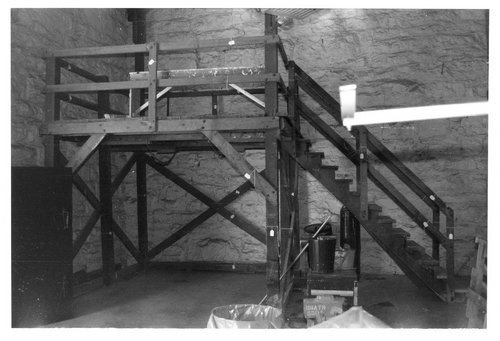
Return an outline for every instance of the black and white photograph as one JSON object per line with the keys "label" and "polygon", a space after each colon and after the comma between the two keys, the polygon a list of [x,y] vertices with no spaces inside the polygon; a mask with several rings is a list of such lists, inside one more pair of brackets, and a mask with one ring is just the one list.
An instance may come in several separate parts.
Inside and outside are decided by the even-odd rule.
{"label": "black and white photograph", "polygon": [[488,238],[499,228],[488,212],[494,169],[489,172],[489,128],[493,119],[490,54],[490,9],[485,2],[424,7],[430,2],[359,7],[347,3],[281,2],[275,8],[273,2],[227,2],[188,7],[189,3],[126,3],[120,7],[69,2],[55,7],[15,7],[1,9],[9,16],[10,61],[6,92],[10,91],[10,115],[4,135],[11,140],[3,157],[10,155],[9,181],[5,183],[10,229],[4,270],[11,278],[4,286],[8,313],[3,322],[12,331],[44,328],[55,331],[130,329],[268,329],[321,330],[321,338],[341,337],[332,329],[490,329],[495,323],[488,315],[488,271]]}

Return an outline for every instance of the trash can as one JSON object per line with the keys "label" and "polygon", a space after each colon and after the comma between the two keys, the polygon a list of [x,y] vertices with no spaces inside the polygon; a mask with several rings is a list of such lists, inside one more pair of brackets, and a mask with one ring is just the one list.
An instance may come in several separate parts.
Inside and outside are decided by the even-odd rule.
{"label": "trash can", "polygon": [[284,323],[281,310],[270,306],[251,304],[235,304],[231,305],[213,308],[207,324],[207,328],[226,329],[275,329],[282,328]]}
{"label": "trash can", "polygon": [[314,239],[309,239],[308,257],[309,261],[309,266],[312,272],[321,273],[332,273],[334,270],[335,253],[336,241],[336,236],[319,236]]}

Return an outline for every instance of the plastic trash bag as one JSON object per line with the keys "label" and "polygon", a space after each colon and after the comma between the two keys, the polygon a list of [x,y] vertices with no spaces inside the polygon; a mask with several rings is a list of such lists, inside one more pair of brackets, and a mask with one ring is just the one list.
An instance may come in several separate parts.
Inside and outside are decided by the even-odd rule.
{"label": "plastic trash bag", "polygon": [[213,308],[207,324],[207,328],[228,329],[265,329],[282,328],[284,322],[281,310],[270,306],[250,304],[236,304],[232,305],[224,306]]}
{"label": "plastic trash bag", "polygon": [[374,316],[367,312],[363,310],[361,306],[354,306],[342,314],[341,314],[316,325],[310,328],[390,328],[389,326]]}

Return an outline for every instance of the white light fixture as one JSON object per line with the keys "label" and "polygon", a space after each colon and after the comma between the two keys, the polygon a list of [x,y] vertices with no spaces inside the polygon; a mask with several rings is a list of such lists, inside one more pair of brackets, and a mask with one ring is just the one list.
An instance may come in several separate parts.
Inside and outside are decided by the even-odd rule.
{"label": "white light fixture", "polygon": [[414,107],[368,111],[356,112],[356,85],[339,86],[342,123],[349,131],[352,126],[365,125],[426,120],[459,117],[486,115],[490,113],[490,106],[488,101],[458,104],[452,104]]}

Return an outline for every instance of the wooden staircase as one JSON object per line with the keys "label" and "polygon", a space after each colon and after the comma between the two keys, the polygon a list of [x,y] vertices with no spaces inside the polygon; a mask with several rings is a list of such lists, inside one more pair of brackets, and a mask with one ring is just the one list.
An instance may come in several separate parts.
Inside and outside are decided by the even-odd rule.
{"label": "wooden staircase", "polygon": [[[291,139],[282,138],[282,147],[302,168],[310,173],[350,211],[370,235],[394,261],[416,286],[428,288],[444,301],[454,301],[453,211],[448,207],[404,165],[378,140],[364,127],[359,127],[353,131],[357,141],[356,149],[335,130],[326,123],[299,99],[297,90],[294,101],[295,111],[357,166],[357,182],[356,191],[349,190],[354,179],[335,179],[336,166],[322,165],[323,153],[312,151],[307,140],[299,139],[295,141],[295,154],[290,147]],[[383,209],[375,203],[368,203],[367,190],[368,178],[386,194],[432,238],[433,244],[432,256],[427,253],[425,248],[411,239],[410,233],[400,228],[394,227],[395,220],[383,213]],[[371,159],[368,155],[369,150],[384,164],[433,208],[433,217],[429,220],[399,191],[372,166]],[[308,94],[341,123],[338,103],[296,65],[291,62],[290,68],[295,75],[293,80]],[[439,213],[445,213],[447,221],[446,236],[439,231]],[[439,263],[439,249],[441,245],[446,251],[446,263],[444,269]],[[289,90],[292,97],[294,92]]]}

